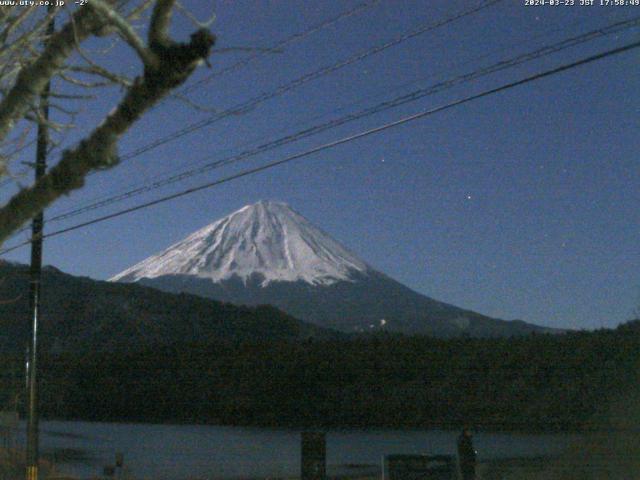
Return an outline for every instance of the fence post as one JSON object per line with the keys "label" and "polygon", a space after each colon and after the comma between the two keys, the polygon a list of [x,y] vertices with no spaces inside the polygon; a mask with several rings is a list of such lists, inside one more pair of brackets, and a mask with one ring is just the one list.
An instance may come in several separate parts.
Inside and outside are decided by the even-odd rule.
{"label": "fence post", "polygon": [[326,435],[322,432],[301,432],[301,480],[325,480],[326,474]]}

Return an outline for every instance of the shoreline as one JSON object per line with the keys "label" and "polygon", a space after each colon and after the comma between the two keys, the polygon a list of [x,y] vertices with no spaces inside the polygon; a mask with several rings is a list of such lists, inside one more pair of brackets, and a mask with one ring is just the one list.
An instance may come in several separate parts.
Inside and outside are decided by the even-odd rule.
{"label": "shoreline", "polygon": [[[281,431],[286,432],[299,431],[364,432],[391,432],[395,431],[410,432],[451,432],[459,431],[464,425],[460,423],[438,423],[422,425],[358,424],[323,424],[323,425],[287,423],[235,423],[213,422],[195,422],[174,420],[142,419],[93,419],[71,418],[41,418],[42,422],[71,422],[95,424],[130,425],[185,426],[193,426]],[[492,424],[493,428],[485,427],[481,424],[475,424],[472,429],[475,433],[483,434],[532,435],[550,435],[559,434],[574,435],[600,433],[613,431],[610,427],[600,428],[593,426],[575,426],[571,428],[529,428],[510,427],[506,424],[500,425]],[[618,429],[623,433],[627,429]],[[19,422],[25,422],[22,417]]]}

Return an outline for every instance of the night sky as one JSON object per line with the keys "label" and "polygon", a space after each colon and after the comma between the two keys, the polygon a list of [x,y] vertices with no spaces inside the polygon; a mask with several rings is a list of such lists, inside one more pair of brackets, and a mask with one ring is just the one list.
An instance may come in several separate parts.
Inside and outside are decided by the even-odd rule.
{"label": "night sky", "polygon": [[[640,302],[640,170],[638,160],[640,148],[640,48],[503,92],[223,185],[47,240],[44,261],[72,274],[105,279],[238,208],[261,199],[282,200],[353,251],[370,265],[430,297],[491,316],[565,328],[613,327],[632,318]],[[397,45],[260,104],[243,114],[233,115],[91,177],[83,190],[74,193],[45,211],[45,218],[206,163],[406,93],[640,14],[640,6],[554,6],[525,6],[525,0],[507,0]],[[120,153],[125,154],[188,125],[273,90],[316,69],[334,64],[426,24],[433,23],[478,4],[469,0],[382,1],[273,52],[261,54],[242,68],[217,77],[185,94],[207,110],[197,110],[183,101],[169,99],[146,116],[121,142]],[[46,226],[50,232],[262,164],[600,52],[640,40],[637,26],[483,78],[178,183]],[[217,47],[268,47],[367,1],[249,1],[185,2],[196,18],[217,14],[212,28],[218,39]],[[98,123],[122,92],[116,88],[100,91],[97,99],[80,103],[76,129],[65,137],[63,145],[70,145]],[[201,68],[189,83],[194,83],[253,54],[243,51],[212,54],[212,69]],[[104,55],[105,64],[124,73],[139,72],[139,62],[121,45]],[[195,27],[178,14],[174,23],[177,38],[186,38]],[[28,247],[4,256],[22,262],[28,261]],[[12,171],[21,172],[20,160],[31,160],[32,151],[27,149]],[[4,187],[0,192],[6,200],[15,187]],[[7,242],[6,247],[26,238],[24,233]],[[97,43],[86,46],[93,53],[103,46]]]}

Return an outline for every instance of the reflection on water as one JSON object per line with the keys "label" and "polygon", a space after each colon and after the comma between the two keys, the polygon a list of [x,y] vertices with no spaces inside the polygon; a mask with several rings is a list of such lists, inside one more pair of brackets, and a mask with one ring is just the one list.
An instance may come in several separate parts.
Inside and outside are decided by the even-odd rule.
{"label": "reflection on water", "polygon": [[[222,478],[291,477],[299,474],[300,431],[215,426],[130,424],[48,421],[41,423],[41,448],[43,455],[54,460],[60,472],[86,478],[101,473],[104,465],[113,465],[116,452],[123,452],[125,467],[138,478],[152,478],[162,480],[179,480],[189,478]],[[383,455],[398,453],[454,454],[458,432],[447,431],[348,430],[327,432],[327,453],[328,473],[377,473]],[[538,435],[478,433],[474,436],[475,445],[482,459],[558,454],[575,436],[554,434]]]}

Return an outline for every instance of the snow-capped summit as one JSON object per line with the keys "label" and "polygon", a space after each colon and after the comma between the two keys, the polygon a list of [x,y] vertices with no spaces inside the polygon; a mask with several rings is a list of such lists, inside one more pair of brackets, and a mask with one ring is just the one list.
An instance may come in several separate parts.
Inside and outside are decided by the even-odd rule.
{"label": "snow-capped summit", "polygon": [[328,285],[343,280],[349,280],[354,273],[366,273],[370,267],[283,202],[261,201],[252,205],[248,205],[225,217],[199,230],[160,253],[154,255],[113,277],[112,281],[134,282],[143,278],[149,279],[169,275],[188,275],[218,282],[237,277],[245,281],[258,275],[263,286],[275,281],[302,281],[312,285]]}
{"label": "snow-capped summit", "polygon": [[495,319],[433,299],[414,291],[368,265],[283,202],[262,201],[243,208],[205,227],[172,246],[113,277],[111,281],[132,282],[174,293],[187,293],[239,305],[273,305],[296,318],[321,326],[348,332],[368,332],[381,329],[412,334],[425,334],[443,337],[463,334],[475,336],[512,336],[547,330],[524,322]]}

